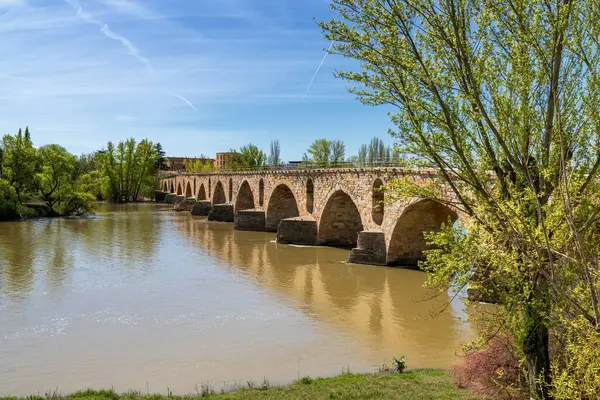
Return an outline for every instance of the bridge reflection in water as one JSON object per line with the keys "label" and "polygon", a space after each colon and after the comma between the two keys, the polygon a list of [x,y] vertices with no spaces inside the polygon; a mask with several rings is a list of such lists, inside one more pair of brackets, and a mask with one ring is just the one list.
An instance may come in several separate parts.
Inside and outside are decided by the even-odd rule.
{"label": "bridge reflection in water", "polygon": [[348,251],[341,248],[281,245],[276,243],[273,233],[238,231],[229,224],[207,222],[205,218],[191,216],[187,213],[180,213],[175,218],[177,229],[183,233],[182,239],[202,248],[204,252],[236,273],[256,282],[259,286],[291,302],[295,308],[299,308],[309,317],[328,323],[357,339],[372,350],[373,358],[371,362],[376,364],[400,355],[406,356],[411,367],[447,367],[459,361],[456,355],[461,345],[473,335],[473,328],[458,319],[464,316],[460,300],[451,301],[450,295],[443,294],[432,299],[432,293],[422,287],[426,278],[425,273],[413,270],[346,264]]}

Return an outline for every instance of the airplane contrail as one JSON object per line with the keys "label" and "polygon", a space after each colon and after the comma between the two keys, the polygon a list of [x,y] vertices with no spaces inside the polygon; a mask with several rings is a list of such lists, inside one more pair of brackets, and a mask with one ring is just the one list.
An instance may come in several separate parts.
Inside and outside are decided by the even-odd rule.
{"label": "airplane contrail", "polygon": [[332,47],[335,42],[336,41],[332,41],[329,47],[321,61],[311,79],[302,97],[303,100],[309,91],[318,73],[324,63],[327,56]]}
{"label": "airplane contrail", "polygon": [[192,109],[197,113],[198,113],[198,109],[196,108],[192,102],[183,96],[179,95],[175,93],[169,93],[173,96],[177,98],[178,98],[184,102]]}
{"label": "airplane contrail", "polygon": [[142,56],[139,50],[130,40],[123,36],[117,34],[111,30],[107,24],[94,18],[89,14],[85,12],[79,3],[75,0],[65,0],[65,2],[72,6],[75,10],[78,17],[82,19],[86,23],[98,26],[103,35],[112,40],[120,42],[130,55],[135,58],[149,70],[153,70],[153,66],[148,59]]}

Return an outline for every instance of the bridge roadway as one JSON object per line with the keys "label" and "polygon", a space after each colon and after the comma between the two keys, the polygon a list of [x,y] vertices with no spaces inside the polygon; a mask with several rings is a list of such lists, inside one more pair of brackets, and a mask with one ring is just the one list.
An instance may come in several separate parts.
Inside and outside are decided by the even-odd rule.
{"label": "bridge roadway", "polygon": [[443,223],[462,217],[457,211],[435,201],[419,199],[392,199],[381,189],[390,179],[405,177],[421,185],[438,178],[435,170],[426,169],[373,168],[367,169],[273,170],[246,172],[230,172],[203,174],[178,174],[161,180],[156,200],[175,204],[175,209],[191,211],[195,215],[206,215],[210,221],[233,222],[236,229],[277,232],[277,243],[312,245],[346,246],[352,248],[348,262],[368,264],[416,266],[426,248],[423,232],[438,231]]}

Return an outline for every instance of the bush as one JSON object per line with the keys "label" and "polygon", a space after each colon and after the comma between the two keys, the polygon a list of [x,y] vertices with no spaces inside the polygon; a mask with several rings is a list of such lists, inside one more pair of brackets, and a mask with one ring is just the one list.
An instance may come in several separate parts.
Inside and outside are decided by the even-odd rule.
{"label": "bush", "polygon": [[523,397],[523,392],[527,387],[527,383],[523,378],[518,358],[510,340],[502,336],[496,336],[487,343],[487,347],[468,351],[462,364],[452,368],[458,387],[468,389],[476,395],[494,399],[515,399]]}
{"label": "bush", "polygon": [[0,221],[17,220],[20,216],[18,210],[18,203],[16,193],[13,187],[9,183],[9,182],[3,179],[0,179]]}
{"label": "bush", "polygon": [[401,356],[400,358],[393,357],[395,358],[393,359],[395,368],[398,373],[403,373],[406,368],[405,356]]}

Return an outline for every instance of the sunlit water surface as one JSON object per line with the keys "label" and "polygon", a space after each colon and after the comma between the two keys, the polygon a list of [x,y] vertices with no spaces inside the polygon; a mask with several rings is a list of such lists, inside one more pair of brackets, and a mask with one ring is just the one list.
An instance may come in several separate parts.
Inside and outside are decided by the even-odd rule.
{"label": "sunlit water surface", "polygon": [[215,223],[155,205],[102,206],[95,217],[84,219],[59,219],[0,224],[0,394],[24,395],[58,390],[64,393],[87,388],[114,388],[118,390],[189,393],[207,382],[216,389],[266,378],[272,383],[285,383],[306,375],[317,376],[334,375],[349,367],[351,371],[371,371],[396,355],[404,355],[410,367],[446,367],[459,361],[455,354],[472,332],[462,321],[462,303],[454,301],[442,313],[438,312],[451,299],[447,296],[427,301],[431,294],[422,288],[426,274],[417,271],[345,264],[348,250],[322,247],[298,247],[274,244],[275,234],[234,231],[232,225]]}

